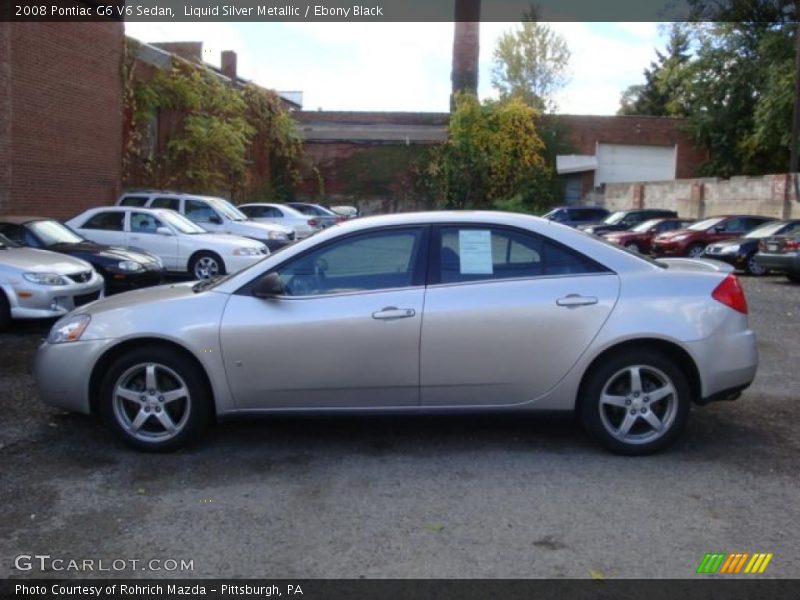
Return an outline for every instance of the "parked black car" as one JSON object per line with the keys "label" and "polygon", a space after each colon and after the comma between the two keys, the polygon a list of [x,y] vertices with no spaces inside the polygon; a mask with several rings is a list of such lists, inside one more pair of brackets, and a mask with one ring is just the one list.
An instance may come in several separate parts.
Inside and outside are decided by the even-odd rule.
{"label": "parked black car", "polygon": [[794,233],[800,233],[800,220],[781,220],[779,221],[771,221],[754,229],[743,236],[735,239],[721,241],[710,244],[706,247],[703,257],[722,261],[753,275],[763,275],[769,270],[755,258],[759,248],[759,242],[766,238]]}
{"label": "parked black car", "polygon": [[542,217],[568,226],[575,227],[584,224],[596,223],[603,220],[609,215],[609,211],[603,207],[581,206],[562,206],[553,208]]}
{"label": "parked black car", "polygon": [[608,216],[602,222],[578,226],[581,230],[598,235],[607,232],[628,230],[645,221],[658,218],[678,218],[678,213],[672,210],[660,209],[630,209],[632,210],[617,211]]}
{"label": "parked black car", "polygon": [[782,273],[792,282],[800,283],[800,233],[796,229],[793,234],[767,237],[759,241],[759,250],[754,259],[765,269]]}
{"label": "parked black car", "polygon": [[106,294],[110,293],[159,284],[163,281],[164,270],[161,259],[143,251],[102,245],[86,240],[58,221],[40,217],[0,216],[0,233],[19,244],[65,254],[88,261],[104,278],[106,283]]}

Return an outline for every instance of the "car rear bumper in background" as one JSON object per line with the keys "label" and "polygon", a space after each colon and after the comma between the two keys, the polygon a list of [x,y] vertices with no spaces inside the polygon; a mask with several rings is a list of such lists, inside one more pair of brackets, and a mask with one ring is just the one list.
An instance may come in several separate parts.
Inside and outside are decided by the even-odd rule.
{"label": "car rear bumper in background", "polygon": [[792,253],[785,253],[777,254],[760,252],[755,255],[755,259],[758,264],[770,270],[786,273],[795,274],[800,274],[800,252]]}

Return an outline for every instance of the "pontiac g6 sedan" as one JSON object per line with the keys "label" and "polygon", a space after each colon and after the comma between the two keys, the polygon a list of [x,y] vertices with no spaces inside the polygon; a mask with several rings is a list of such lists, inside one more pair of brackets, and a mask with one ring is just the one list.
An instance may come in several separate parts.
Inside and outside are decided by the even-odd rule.
{"label": "pontiac g6 sedan", "polygon": [[38,352],[36,374],[41,396],[47,403],[70,410],[102,415],[125,441],[141,450],[172,450],[197,437],[212,419],[249,415],[363,412],[420,413],[528,411],[574,411],[595,438],[612,451],[634,455],[654,452],[674,441],[687,421],[690,405],[735,398],[754,378],[757,365],[756,339],[748,324],[746,299],[729,266],[710,261],[673,259],[660,264],[589,235],[543,219],[507,213],[437,212],[366,218],[348,222],[297,243],[238,273],[197,283],[184,283],[131,292],[80,308],[56,323]]}

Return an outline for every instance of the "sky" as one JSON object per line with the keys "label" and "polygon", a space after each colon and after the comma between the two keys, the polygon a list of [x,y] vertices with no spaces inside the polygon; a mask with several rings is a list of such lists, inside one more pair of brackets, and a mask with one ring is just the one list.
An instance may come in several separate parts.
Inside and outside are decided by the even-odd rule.
{"label": "sky", "polygon": [[[295,22],[273,23],[160,23],[126,22],[126,34],[145,42],[178,41],[203,41],[205,62],[219,66],[221,50],[234,50],[238,57],[238,75],[263,86],[283,91],[302,91],[304,110],[399,111],[423,111],[446,112],[449,108],[453,23],[315,23]],[[550,26],[564,37],[572,54],[569,69],[570,81],[557,98],[558,112],[568,114],[616,114],[621,92],[630,85],[643,82],[643,71],[655,57],[655,49],[663,49],[667,35],[657,23],[550,23]],[[495,95],[491,85],[492,53],[497,37],[519,25],[511,23],[481,23],[479,94],[484,99]]]}

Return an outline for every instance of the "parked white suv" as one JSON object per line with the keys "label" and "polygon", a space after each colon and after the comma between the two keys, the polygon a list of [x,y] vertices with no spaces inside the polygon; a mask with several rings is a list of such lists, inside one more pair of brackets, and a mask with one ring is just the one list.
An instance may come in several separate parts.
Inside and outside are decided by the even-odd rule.
{"label": "parked white suv", "polygon": [[209,232],[214,233],[224,233],[248,237],[264,243],[272,252],[295,240],[295,233],[292,228],[274,224],[258,223],[250,219],[231,203],[223,198],[162,191],[146,191],[128,192],[121,195],[115,203],[120,206],[126,206],[168,209],[177,211]]}
{"label": "parked white suv", "polygon": [[159,257],[168,271],[188,273],[197,279],[205,279],[227,273],[233,273],[260,260],[269,254],[268,248],[263,244],[249,238],[233,235],[209,233],[204,229],[173,210],[126,207],[101,207],[88,210],[65,223],[85,238],[102,244],[140,248]]}

